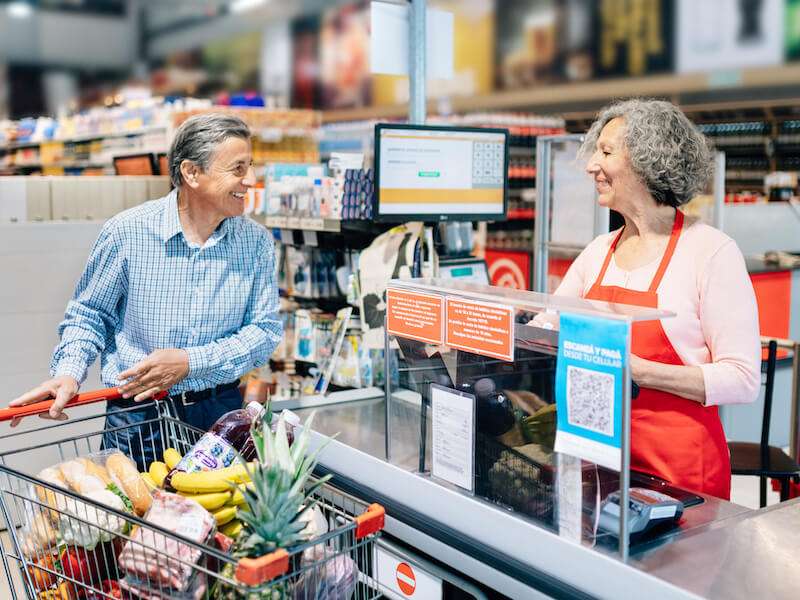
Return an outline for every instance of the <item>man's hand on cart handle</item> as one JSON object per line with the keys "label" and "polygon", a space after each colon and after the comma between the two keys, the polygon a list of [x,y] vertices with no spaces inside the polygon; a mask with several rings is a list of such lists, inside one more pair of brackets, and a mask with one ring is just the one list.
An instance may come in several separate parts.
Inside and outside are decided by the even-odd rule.
{"label": "man's hand on cart handle", "polygon": [[[25,406],[32,403],[53,398],[55,399],[48,412],[39,414],[40,418],[60,420],[67,420],[67,415],[62,412],[67,402],[77,394],[80,386],[79,382],[71,376],[64,375],[50,379],[35,388],[13,400],[9,403],[9,407]],[[15,417],[11,422],[11,427],[16,427],[21,421],[23,417]]]}
{"label": "man's hand on cart handle", "polygon": [[186,377],[189,372],[189,355],[184,349],[158,349],[144,359],[119,375],[120,382],[127,381],[120,386],[120,391],[125,399],[133,397],[135,403],[150,399],[158,392],[168,390]]}

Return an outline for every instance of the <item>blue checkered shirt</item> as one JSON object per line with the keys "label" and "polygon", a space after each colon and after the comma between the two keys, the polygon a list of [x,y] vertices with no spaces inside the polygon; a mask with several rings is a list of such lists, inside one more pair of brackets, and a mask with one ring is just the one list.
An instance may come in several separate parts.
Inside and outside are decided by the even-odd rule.
{"label": "blue checkered shirt", "polygon": [[118,214],[105,224],[93,248],[59,330],[61,340],[51,359],[52,376],[69,375],[82,382],[90,365],[100,353],[102,382],[109,387],[120,385],[118,375],[158,349],[183,347],[189,355],[189,375],[171,389],[171,393],[207,389],[237,379],[251,369],[265,364],[284,333],[278,314],[279,301],[275,275],[274,244],[267,230],[245,216],[225,219],[202,247],[189,244],[183,234],[177,210],[177,192]]}

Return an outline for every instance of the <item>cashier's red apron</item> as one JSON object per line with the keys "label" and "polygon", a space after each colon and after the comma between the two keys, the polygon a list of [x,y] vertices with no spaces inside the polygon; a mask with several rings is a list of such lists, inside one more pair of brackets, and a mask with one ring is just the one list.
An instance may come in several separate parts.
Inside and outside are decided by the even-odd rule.
{"label": "cashier's red apron", "polygon": [[[694,490],[725,499],[729,499],[731,478],[729,451],[717,408],[704,406],[700,403],[667,392],[641,387],[638,397],[632,401],[631,428],[631,468],[657,476],[685,489]],[[677,211],[669,242],[658,269],[647,291],[636,291],[614,286],[603,286],[602,282],[622,232],[616,237],[609,250],[597,279],[585,297],[590,299],[655,308],[659,307],[657,290],[672,257],[682,230],[684,215]],[[631,353],[644,359],[667,364],[680,365],[684,364],[669,340],[659,320],[633,323]]]}

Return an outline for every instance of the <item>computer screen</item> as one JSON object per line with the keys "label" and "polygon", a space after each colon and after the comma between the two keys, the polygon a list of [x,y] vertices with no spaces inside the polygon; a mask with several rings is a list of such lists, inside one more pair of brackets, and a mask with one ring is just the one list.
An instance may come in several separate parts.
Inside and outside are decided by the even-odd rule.
{"label": "computer screen", "polygon": [[375,177],[376,181],[374,215],[380,221],[505,220],[507,203],[508,131],[504,129],[378,124],[375,128]]}
{"label": "computer screen", "polygon": [[156,175],[155,161],[152,154],[141,154],[139,155],[132,155],[128,156],[114,157],[113,161],[115,169],[116,175],[127,175],[131,176],[146,175]]}
{"label": "computer screen", "polygon": [[486,285],[490,283],[487,266],[485,260],[471,257],[467,259],[456,259],[452,260],[440,259],[439,270],[439,277],[453,279],[461,281]]}

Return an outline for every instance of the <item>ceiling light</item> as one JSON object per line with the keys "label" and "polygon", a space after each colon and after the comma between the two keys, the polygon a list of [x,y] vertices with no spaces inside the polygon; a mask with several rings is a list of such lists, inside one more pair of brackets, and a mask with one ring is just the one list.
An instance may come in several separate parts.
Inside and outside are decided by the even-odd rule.
{"label": "ceiling light", "polygon": [[13,18],[23,19],[28,18],[33,14],[33,7],[27,2],[19,1],[9,2],[7,6],[8,15]]}
{"label": "ceiling light", "polygon": [[259,6],[266,4],[268,0],[235,0],[231,3],[230,8],[231,12],[238,13],[250,10]]}

